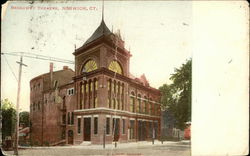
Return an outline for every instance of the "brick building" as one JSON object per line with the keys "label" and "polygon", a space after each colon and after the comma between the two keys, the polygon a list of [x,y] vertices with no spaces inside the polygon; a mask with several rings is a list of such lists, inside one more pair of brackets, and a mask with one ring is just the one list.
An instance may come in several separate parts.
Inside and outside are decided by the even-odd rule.
{"label": "brick building", "polygon": [[60,71],[53,72],[51,67],[50,72],[37,77],[30,81],[31,91],[30,100],[31,120],[32,124],[31,131],[31,138],[39,144],[47,142],[51,144],[63,143],[68,144],[79,144],[85,141],[89,141],[94,144],[102,144],[105,136],[105,143],[111,143],[114,141],[122,142],[150,140],[154,137],[159,139],[161,123],[160,98],[160,91],[150,86],[144,74],[139,79],[131,76],[129,69],[131,53],[125,49],[124,42],[121,38],[119,33],[114,33],[110,31],[103,20],[102,20],[99,26],[88,40],[72,54],[75,56],[75,72],[65,67]]}

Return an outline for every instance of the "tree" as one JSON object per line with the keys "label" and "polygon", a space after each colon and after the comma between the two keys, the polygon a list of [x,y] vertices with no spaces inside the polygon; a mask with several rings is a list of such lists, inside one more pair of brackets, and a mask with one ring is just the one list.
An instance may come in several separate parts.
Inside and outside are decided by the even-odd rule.
{"label": "tree", "polygon": [[6,136],[12,136],[12,134],[13,134],[15,130],[16,116],[16,110],[14,108],[13,103],[8,100],[9,99],[3,99],[5,100],[1,100],[1,104],[2,126],[2,139],[4,140]]}
{"label": "tree", "polygon": [[165,84],[159,88],[162,93],[162,97],[161,101],[164,107],[166,107],[173,114],[175,119],[176,119],[176,127],[182,129],[185,127],[185,122],[190,121],[191,119],[191,94],[192,78],[191,73],[192,75],[192,61],[190,58],[189,60],[179,68],[175,68],[175,72],[171,75],[170,80],[172,80],[172,84],[168,85],[169,84]]}
{"label": "tree", "polygon": [[20,125],[22,124],[25,126],[23,127],[28,127],[29,125],[29,112],[25,111],[21,112],[20,111],[19,117],[20,121]]}

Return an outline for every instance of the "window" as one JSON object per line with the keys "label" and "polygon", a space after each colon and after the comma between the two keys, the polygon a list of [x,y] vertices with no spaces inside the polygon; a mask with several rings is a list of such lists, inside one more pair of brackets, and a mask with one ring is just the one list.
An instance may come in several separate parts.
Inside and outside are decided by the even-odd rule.
{"label": "window", "polygon": [[135,99],[133,91],[130,96],[130,110],[131,112],[135,112]]}
{"label": "window", "polygon": [[112,61],[109,65],[108,69],[119,74],[122,74],[123,72],[120,64],[116,61]]}
{"label": "window", "polygon": [[106,118],[106,134],[110,134],[110,118]]}
{"label": "window", "polygon": [[68,125],[70,125],[70,112],[68,112]]}
{"label": "window", "polygon": [[75,124],[74,123],[74,115],[72,111],[71,113],[71,125]]}
{"label": "window", "polygon": [[81,133],[81,118],[76,118],[79,119],[76,121],[78,121],[77,125],[78,131],[77,129],[78,133]]}
{"label": "window", "polygon": [[108,107],[111,108],[111,101],[109,97],[108,100]]}
{"label": "window", "polygon": [[74,88],[71,88],[67,90],[67,93],[69,96],[74,95]]}
{"label": "window", "polygon": [[141,95],[138,95],[138,101],[137,112],[140,113],[141,113]]}
{"label": "window", "polygon": [[144,111],[143,109],[144,113],[147,113],[147,99],[146,101],[147,97],[144,97]]}
{"label": "window", "polygon": [[98,118],[96,117],[94,117],[94,134],[97,134],[98,132]]}
{"label": "window", "polygon": [[97,69],[97,65],[95,61],[94,60],[90,60],[86,62],[82,70],[82,72],[90,72]]}
{"label": "window", "polygon": [[115,103],[116,107],[115,105],[115,109],[119,109],[118,100],[116,97]]}
{"label": "window", "polygon": [[86,81],[86,93],[88,93],[89,87],[88,83]]}
{"label": "window", "polygon": [[90,92],[94,91],[93,90],[93,82],[90,81]]}
{"label": "window", "polygon": [[99,90],[98,89],[98,80],[95,80],[95,91]]}
{"label": "window", "polygon": [[117,87],[117,91],[116,91],[118,94],[122,93],[119,91],[121,91],[120,87],[121,89],[120,85],[120,82],[118,82]]}
{"label": "window", "polygon": [[109,79],[108,82],[108,92],[110,89],[110,84],[111,84]]}
{"label": "window", "polygon": [[125,119],[122,119],[122,134],[125,134]]}

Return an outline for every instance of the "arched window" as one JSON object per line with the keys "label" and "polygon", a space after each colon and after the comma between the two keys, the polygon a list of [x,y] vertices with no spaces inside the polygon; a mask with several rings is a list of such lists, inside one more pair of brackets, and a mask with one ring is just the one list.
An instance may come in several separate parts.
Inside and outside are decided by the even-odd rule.
{"label": "arched window", "polygon": [[93,60],[88,60],[84,65],[82,69],[82,72],[90,72],[97,69],[97,65],[95,61]]}
{"label": "arched window", "polygon": [[122,75],[123,73],[121,65],[116,61],[114,60],[115,61],[111,61],[111,63],[109,65],[108,69],[114,72],[118,73]]}

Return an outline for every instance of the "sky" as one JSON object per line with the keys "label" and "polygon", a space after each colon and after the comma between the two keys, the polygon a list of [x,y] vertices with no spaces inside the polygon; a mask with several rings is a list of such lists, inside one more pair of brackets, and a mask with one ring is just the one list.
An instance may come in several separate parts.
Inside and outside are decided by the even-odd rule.
{"label": "sky", "polygon": [[[104,1],[104,20],[109,29],[115,31],[120,30],[122,37],[125,42],[125,47],[131,52],[132,56],[130,60],[130,73],[138,77],[144,73],[152,87],[158,88],[165,83],[170,83],[169,77],[174,73],[174,69],[179,67],[189,59],[192,55],[192,2],[188,1],[181,2],[179,1],[134,1]],[[102,1],[84,2],[75,1],[77,2],[35,2],[31,4],[27,2],[13,2],[9,3],[2,18],[2,26],[1,30],[2,34],[2,52],[27,52],[42,55],[70,60],[74,60],[73,52],[75,48],[81,47],[85,41],[89,38],[101,22],[102,10]],[[17,87],[18,66],[17,62],[20,58],[16,56],[2,55],[1,60],[1,99],[7,98],[15,104],[16,103]],[[49,61],[28,58],[24,58],[23,62],[28,66],[23,68],[21,86],[21,98],[20,105],[21,111],[29,111],[29,96],[30,92],[29,81],[33,78],[44,73],[49,72]],[[74,70],[74,65],[54,62],[55,70],[60,70],[67,65]],[[77,7],[78,10],[69,10],[70,7]],[[56,8],[58,10],[49,10],[48,7]],[[31,10],[23,7],[33,7]]]}

